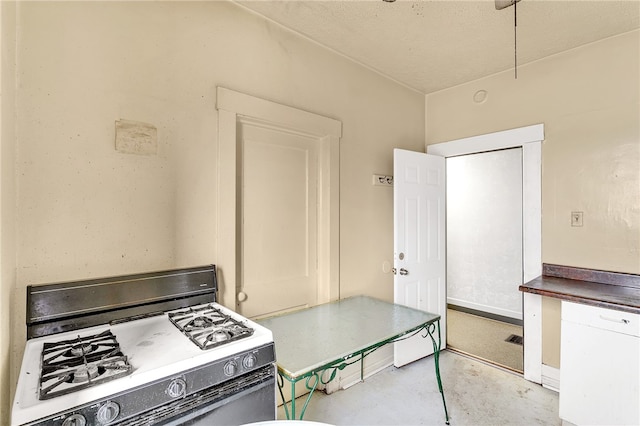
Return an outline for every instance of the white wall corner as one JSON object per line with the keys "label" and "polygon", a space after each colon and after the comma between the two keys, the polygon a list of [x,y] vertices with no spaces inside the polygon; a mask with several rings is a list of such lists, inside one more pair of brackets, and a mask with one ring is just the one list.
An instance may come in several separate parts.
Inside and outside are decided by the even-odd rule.
{"label": "white wall corner", "polygon": [[523,282],[526,283],[542,275],[542,244],[541,239],[542,231],[541,227],[542,219],[542,203],[541,199],[542,189],[541,185],[542,179],[542,169],[541,165],[542,161],[542,141],[538,141],[522,145],[523,163],[523,238],[526,243],[523,255]]}
{"label": "white wall corner", "polygon": [[542,382],[542,296],[536,294],[524,292],[524,378],[530,381],[541,384]]}
{"label": "white wall corner", "polygon": [[558,392],[560,391],[560,369],[544,364],[543,363],[541,368],[542,378],[542,386],[553,391]]}

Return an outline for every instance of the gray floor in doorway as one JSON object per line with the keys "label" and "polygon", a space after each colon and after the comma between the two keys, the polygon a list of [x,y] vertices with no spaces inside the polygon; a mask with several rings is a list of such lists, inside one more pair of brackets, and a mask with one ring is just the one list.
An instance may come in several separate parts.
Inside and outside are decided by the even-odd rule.
{"label": "gray floor in doorway", "polygon": [[[440,357],[440,368],[450,419],[450,425],[561,425],[558,415],[558,394],[526,380],[519,375],[449,351],[443,351]],[[435,378],[433,356],[398,369],[390,367],[347,389],[328,395],[321,392],[314,394],[305,415],[304,420],[339,425],[445,425],[444,412],[441,398]],[[279,406],[278,419],[285,419],[283,409]],[[300,408],[303,402],[298,398],[297,404]]]}

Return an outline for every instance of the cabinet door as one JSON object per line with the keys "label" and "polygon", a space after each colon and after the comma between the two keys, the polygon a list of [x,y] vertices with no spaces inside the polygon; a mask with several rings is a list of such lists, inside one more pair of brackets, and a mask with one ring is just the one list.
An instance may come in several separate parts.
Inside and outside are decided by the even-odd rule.
{"label": "cabinet door", "polygon": [[[560,385],[560,418],[578,425],[640,425],[640,340],[635,333],[628,334],[597,326],[619,317],[621,312],[563,302]],[[623,314],[633,320],[637,320],[633,314]]]}

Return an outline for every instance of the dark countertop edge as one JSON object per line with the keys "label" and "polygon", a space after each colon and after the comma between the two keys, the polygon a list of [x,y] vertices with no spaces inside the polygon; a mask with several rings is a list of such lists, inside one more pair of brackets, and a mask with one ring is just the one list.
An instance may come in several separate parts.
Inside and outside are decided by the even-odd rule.
{"label": "dark countertop edge", "polygon": [[640,289],[640,275],[636,274],[617,272],[589,269],[585,268],[550,264],[543,263],[542,276],[564,278],[574,280],[591,282],[628,287],[635,287]]}
{"label": "dark countertop edge", "polygon": [[617,293],[622,297],[624,292],[634,292],[639,290],[633,287],[626,287],[587,281],[583,281],[557,277],[548,277],[543,275],[518,287],[520,291],[593,306],[607,308],[636,314],[640,314],[640,291],[636,300],[634,296],[625,298],[634,300],[619,300]]}

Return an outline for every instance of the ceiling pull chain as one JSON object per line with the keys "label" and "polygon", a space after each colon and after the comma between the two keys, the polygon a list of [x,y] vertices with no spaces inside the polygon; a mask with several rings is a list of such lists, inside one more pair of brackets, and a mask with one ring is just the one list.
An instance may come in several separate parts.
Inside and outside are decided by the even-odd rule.
{"label": "ceiling pull chain", "polygon": [[517,1],[515,1],[513,5],[514,7],[514,67],[515,79],[517,79]]}

